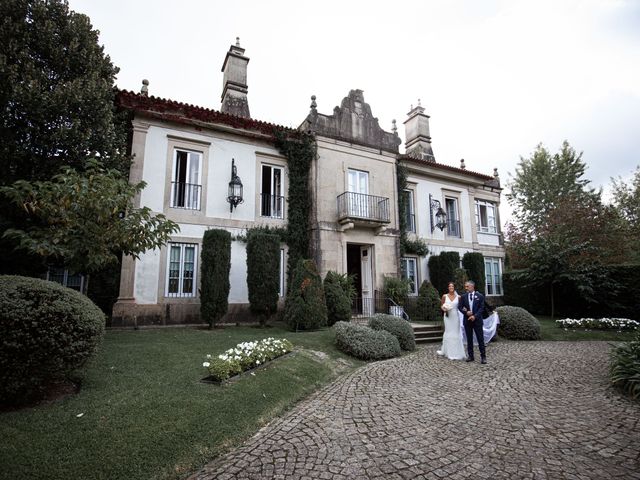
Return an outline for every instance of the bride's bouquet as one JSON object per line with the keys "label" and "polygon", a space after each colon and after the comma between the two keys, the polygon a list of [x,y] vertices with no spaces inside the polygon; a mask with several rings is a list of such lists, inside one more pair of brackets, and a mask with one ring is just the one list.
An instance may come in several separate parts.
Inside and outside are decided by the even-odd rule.
{"label": "bride's bouquet", "polygon": [[450,311],[453,307],[453,306],[454,305],[445,303],[445,304],[442,305],[442,309],[446,312]]}

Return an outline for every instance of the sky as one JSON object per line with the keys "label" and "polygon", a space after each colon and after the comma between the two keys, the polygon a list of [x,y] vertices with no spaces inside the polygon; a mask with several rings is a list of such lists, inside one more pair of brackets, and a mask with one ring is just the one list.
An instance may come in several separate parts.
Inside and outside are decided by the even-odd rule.
{"label": "sky", "polygon": [[[565,138],[580,153],[588,166],[586,175],[595,187],[605,187],[605,199],[611,176],[628,180],[640,161],[640,0],[520,0],[324,1],[320,2],[248,0],[233,2],[197,0],[69,0],[71,9],[89,16],[105,50],[119,70],[117,87],[138,92],[143,78],[149,79],[149,94],[218,110],[222,88],[222,66],[227,50],[237,37],[250,60],[248,67],[248,98],[252,118],[296,128],[309,113],[310,95],[316,95],[319,113],[330,114],[351,89],[361,88],[382,128],[390,132],[393,118],[397,120],[400,137],[404,140],[403,124],[412,105],[420,101],[430,119],[432,145],[437,162],[458,167],[463,157],[468,169],[491,175],[495,166],[505,187],[521,157],[528,157],[540,142],[555,153]],[[503,221],[509,219],[510,210],[504,198],[501,207]]]}

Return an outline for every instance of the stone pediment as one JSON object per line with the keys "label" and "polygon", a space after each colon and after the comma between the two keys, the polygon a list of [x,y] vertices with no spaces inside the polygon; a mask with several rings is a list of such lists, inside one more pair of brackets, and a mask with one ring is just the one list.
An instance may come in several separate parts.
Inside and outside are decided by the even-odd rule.
{"label": "stone pediment", "polygon": [[315,98],[312,97],[311,111],[300,128],[320,135],[396,153],[401,142],[397,134],[384,131],[379,125],[378,119],[373,116],[370,106],[364,101],[363,90],[356,89],[350,91],[348,96],[343,99],[340,106],[335,107],[332,115],[321,114],[317,112]]}

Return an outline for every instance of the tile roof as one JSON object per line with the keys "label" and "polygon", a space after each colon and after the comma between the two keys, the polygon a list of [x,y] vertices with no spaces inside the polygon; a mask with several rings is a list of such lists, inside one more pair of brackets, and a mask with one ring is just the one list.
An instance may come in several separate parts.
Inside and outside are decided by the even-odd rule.
{"label": "tile roof", "polygon": [[494,177],[490,175],[483,174],[466,169],[464,169],[434,162],[436,161],[429,161],[421,159],[408,155],[404,154],[400,154],[397,158],[401,161],[407,161],[415,164],[432,167],[438,169],[446,170],[457,173],[464,174],[469,176],[473,176],[487,181],[493,181]]}

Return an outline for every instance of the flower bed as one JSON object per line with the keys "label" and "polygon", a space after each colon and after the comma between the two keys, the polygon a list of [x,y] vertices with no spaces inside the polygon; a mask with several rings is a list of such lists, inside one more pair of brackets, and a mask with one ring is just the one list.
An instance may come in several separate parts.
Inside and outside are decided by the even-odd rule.
{"label": "flower bed", "polygon": [[224,381],[243,372],[259,366],[269,361],[286,354],[292,351],[293,347],[290,341],[283,339],[275,339],[271,337],[260,341],[243,342],[228,350],[214,358],[208,354],[202,365],[208,370],[209,374],[208,380],[220,382]]}
{"label": "flower bed", "polygon": [[591,318],[573,319],[565,318],[567,319],[556,320],[556,324],[560,327],[567,329],[570,328],[581,328],[599,330],[608,330],[631,331],[640,329],[640,322],[634,320],[619,318],[605,318],[597,319]]}

